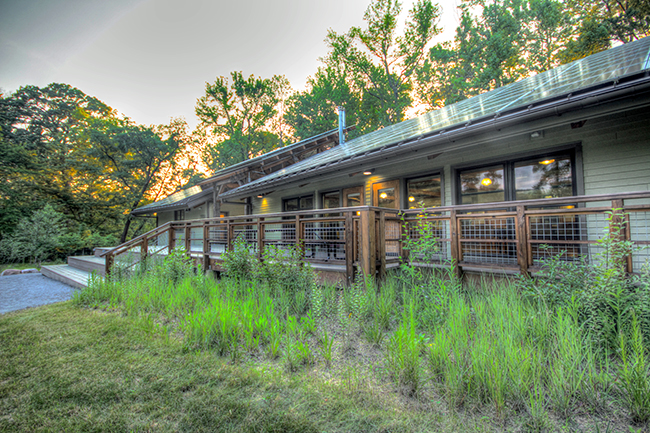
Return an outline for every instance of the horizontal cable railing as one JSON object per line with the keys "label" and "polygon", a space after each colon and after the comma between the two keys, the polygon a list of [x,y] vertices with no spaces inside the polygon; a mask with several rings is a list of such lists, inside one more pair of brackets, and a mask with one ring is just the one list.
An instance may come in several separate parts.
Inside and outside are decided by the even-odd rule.
{"label": "horizontal cable railing", "polygon": [[[546,257],[559,254],[565,261],[582,260],[593,264],[602,248],[599,239],[606,235],[612,209],[619,209],[612,219],[622,224],[621,239],[630,240],[640,247],[650,246],[650,191],[630,193],[584,196],[400,210],[368,206],[240,216],[169,222],[105,253],[107,274],[116,264],[125,269],[136,269],[145,260],[161,260],[175,248],[181,248],[207,269],[221,270],[222,254],[233,249],[236,239],[246,244],[250,252],[262,259],[265,248],[272,246],[281,249],[299,247],[304,261],[318,267],[343,273],[349,283],[357,267],[365,273],[383,276],[387,269],[404,261],[447,264],[453,260],[460,269],[528,273],[536,271]],[[409,251],[407,239],[413,240],[423,236],[434,240],[435,248],[427,258]],[[649,249],[641,249],[630,256],[625,264],[627,272],[638,272],[650,257]]]}

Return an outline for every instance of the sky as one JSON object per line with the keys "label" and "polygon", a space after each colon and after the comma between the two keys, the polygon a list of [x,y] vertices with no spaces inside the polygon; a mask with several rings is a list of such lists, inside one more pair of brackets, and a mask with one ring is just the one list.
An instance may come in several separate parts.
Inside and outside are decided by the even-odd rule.
{"label": "sky", "polygon": [[[363,14],[371,0],[273,0],[224,1],[220,0],[0,0],[0,87],[6,94],[26,85],[45,86],[53,82],[67,83],[101,100],[138,123],[147,125],[168,123],[172,117],[184,117],[193,128],[198,122],[194,110],[196,100],[204,94],[205,84],[233,71],[268,78],[274,75],[286,75],[295,90],[304,90],[307,78],[315,72],[327,50],[324,40],[329,29],[343,34],[353,26],[363,26]],[[457,0],[440,0],[443,15],[439,24],[444,30],[438,41],[451,40],[458,23]],[[414,1],[403,0],[403,17]]]}

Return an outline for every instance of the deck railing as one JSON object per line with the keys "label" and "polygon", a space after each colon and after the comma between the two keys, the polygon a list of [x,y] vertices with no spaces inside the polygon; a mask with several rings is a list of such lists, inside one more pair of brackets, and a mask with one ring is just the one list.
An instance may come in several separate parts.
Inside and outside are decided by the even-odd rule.
{"label": "deck railing", "polygon": [[[599,195],[403,210],[390,209],[367,206],[169,222],[105,253],[107,274],[117,262],[124,268],[135,268],[145,259],[160,260],[176,247],[181,247],[206,269],[221,270],[222,254],[232,249],[236,239],[242,240],[260,258],[269,244],[281,248],[300,246],[304,260],[323,270],[339,272],[350,283],[357,268],[368,274],[383,276],[387,269],[405,260],[417,262],[422,258],[410,257],[403,241],[408,236],[413,239],[422,233],[416,226],[426,220],[426,229],[432,232],[438,247],[434,255],[427,260],[427,265],[445,265],[453,260],[459,270],[466,270],[528,274],[538,269],[542,259],[558,253],[564,261],[584,260],[593,264],[603,246],[597,241],[605,235],[612,209],[617,209],[610,221],[623,224],[619,236],[640,246],[650,246],[650,191],[630,193]],[[649,249],[642,249],[629,256],[624,264],[628,272],[638,272],[650,256]]]}

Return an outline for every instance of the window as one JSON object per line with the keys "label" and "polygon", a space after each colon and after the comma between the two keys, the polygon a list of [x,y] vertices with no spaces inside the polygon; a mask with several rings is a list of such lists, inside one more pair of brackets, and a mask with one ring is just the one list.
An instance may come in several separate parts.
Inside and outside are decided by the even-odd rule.
{"label": "window", "polygon": [[397,180],[378,183],[373,184],[373,205],[375,206],[387,208],[399,208],[399,181]]}
{"label": "window", "polygon": [[496,166],[461,172],[460,177],[461,199],[461,204],[473,204],[505,201],[505,187],[504,170],[503,166]]}
{"label": "window", "polygon": [[354,187],[343,189],[343,207],[351,207],[360,206],[364,205],[364,188],[361,186],[357,187]]}
{"label": "window", "polygon": [[185,220],[185,210],[178,210],[174,211],[174,221],[180,221]]}
{"label": "window", "polygon": [[288,212],[304,210],[309,210],[314,208],[313,195],[304,195],[306,196],[297,197],[283,200],[283,211]]}
{"label": "window", "polygon": [[331,209],[340,207],[340,195],[339,191],[335,191],[322,194],[322,209]]}
{"label": "window", "polygon": [[572,167],[571,158],[567,156],[560,156],[553,158],[537,159],[515,163],[514,167],[515,179],[515,199],[520,200],[550,198],[571,196],[574,194],[572,178],[573,172]]}
{"label": "window", "polygon": [[407,181],[407,205],[409,209],[424,207],[432,207],[441,206],[441,175],[435,175],[421,178],[413,179]]}
{"label": "window", "polygon": [[570,154],[554,154],[519,160],[506,161],[502,164],[468,169],[460,171],[458,175],[459,187],[459,204],[475,204],[505,201],[539,199],[571,196],[576,194],[574,175],[575,157]]}

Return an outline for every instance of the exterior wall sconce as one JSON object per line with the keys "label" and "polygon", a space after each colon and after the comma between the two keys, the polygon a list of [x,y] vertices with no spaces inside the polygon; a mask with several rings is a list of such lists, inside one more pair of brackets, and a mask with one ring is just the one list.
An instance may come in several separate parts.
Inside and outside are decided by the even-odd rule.
{"label": "exterior wall sconce", "polygon": [[415,197],[411,196],[409,196],[408,200],[410,201],[408,202],[413,202],[415,201]]}

